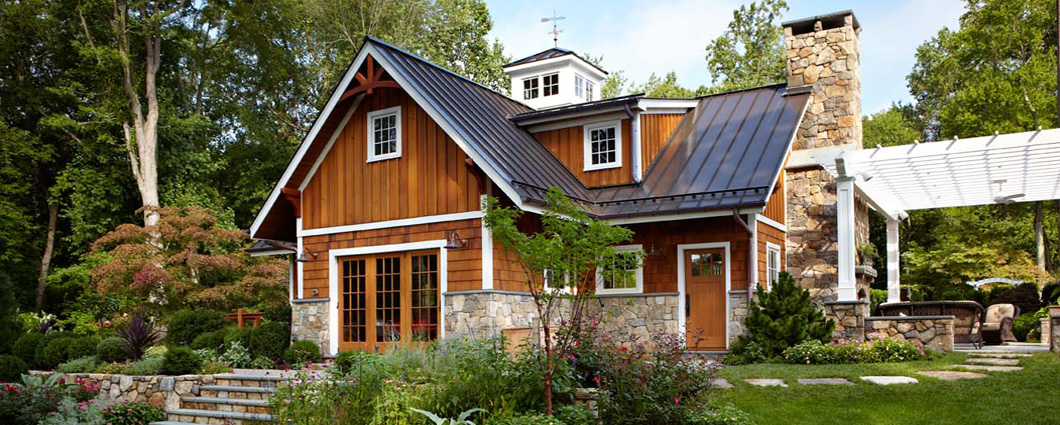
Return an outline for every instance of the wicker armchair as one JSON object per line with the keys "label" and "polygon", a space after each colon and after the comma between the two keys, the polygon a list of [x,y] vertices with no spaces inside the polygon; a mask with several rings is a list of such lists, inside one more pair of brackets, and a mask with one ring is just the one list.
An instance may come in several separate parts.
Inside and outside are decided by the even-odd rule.
{"label": "wicker armchair", "polygon": [[980,349],[983,342],[983,328],[981,320],[984,310],[979,303],[972,301],[925,301],[923,302],[905,302],[880,304],[877,308],[877,314],[884,316],[954,316],[954,343],[970,343]]}
{"label": "wicker armchair", "polygon": [[1019,316],[1020,312],[1019,307],[1012,304],[995,304],[988,307],[982,325],[982,332],[984,342],[994,345],[1006,342],[1013,342],[1017,341],[1012,331],[1014,319]]}

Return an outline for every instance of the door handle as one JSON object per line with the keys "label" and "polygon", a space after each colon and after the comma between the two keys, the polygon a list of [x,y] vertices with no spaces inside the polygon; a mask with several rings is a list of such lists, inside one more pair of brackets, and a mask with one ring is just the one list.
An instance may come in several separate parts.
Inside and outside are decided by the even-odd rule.
{"label": "door handle", "polygon": [[690,296],[689,294],[685,294],[685,308],[686,318],[690,317]]}

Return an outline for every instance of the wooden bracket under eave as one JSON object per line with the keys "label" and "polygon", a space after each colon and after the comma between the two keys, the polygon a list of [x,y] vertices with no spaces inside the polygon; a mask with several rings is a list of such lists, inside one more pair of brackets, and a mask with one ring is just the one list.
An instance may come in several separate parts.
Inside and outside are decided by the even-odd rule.
{"label": "wooden bracket under eave", "polygon": [[284,187],[282,190],[282,193],[291,204],[294,212],[295,218],[301,218],[301,193],[298,189]]}
{"label": "wooden bracket under eave", "polygon": [[359,71],[355,73],[354,77],[358,83],[357,87],[345,91],[340,98],[340,102],[361,93],[365,93],[371,96],[376,88],[400,88],[396,81],[382,79],[385,70],[381,67],[377,67],[372,56],[368,55],[366,59],[366,67],[367,77]]}

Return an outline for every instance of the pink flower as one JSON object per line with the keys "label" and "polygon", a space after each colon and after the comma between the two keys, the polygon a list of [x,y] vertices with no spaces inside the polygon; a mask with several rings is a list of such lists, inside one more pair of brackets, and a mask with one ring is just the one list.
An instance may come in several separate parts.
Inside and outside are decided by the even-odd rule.
{"label": "pink flower", "polygon": [[675,403],[679,403],[680,402],[680,398],[678,397],[674,397],[674,401]]}

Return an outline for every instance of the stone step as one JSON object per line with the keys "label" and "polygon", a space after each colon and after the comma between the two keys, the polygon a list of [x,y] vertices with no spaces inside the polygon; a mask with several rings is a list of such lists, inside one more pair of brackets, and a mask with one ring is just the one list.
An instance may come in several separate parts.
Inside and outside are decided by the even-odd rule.
{"label": "stone step", "polygon": [[976,358],[994,358],[1009,359],[1028,358],[1033,356],[1032,354],[1020,353],[991,353],[969,353],[969,357]]}
{"label": "stone step", "polygon": [[272,422],[272,416],[268,414],[237,412],[232,412],[196,409],[173,409],[166,411],[167,420],[187,423],[200,424],[207,424],[220,422],[225,423],[241,424],[245,421]]}
{"label": "stone step", "polygon": [[971,365],[967,364],[965,365],[956,365],[952,367],[957,368],[961,368],[971,370],[981,371],[996,372],[1006,372],[1019,371],[1024,368],[1017,366],[1001,366],[979,365]]}
{"label": "stone step", "polygon": [[942,380],[950,381],[962,379],[977,379],[989,377],[989,375],[973,372],[951,371],[917,371],[918,374],[931,377]]}
{"label": "stone step", "polygon": [[209,410],[227,412],[266,414],[271,413],[271,411],[268,400],[257,400],[239,399],[215,397],[186,397],[181,399],[180,408],[184,409],[199,410]]}
{"label": "stone step", "polygon": [[914,384],[919,382],[917,379],[905,376],[863,376],[859,379],[869,382],[880,385],[909,384]]}
{"label": "stone step", "polygon": [[229,398],[213,397],[203,397],[185,397],[181,399],[182,401],[198,403],[215,404],[225,404],[249,406],[263,406],[265,407],[270,406],[268,400],[254,400]]}
{"label": "stone step", "polygon": [[972,364],[978,364],[998,366],[1019,366],[1019,359],[985,358],[968,358],[965,363]]}
{"label": "stone step", "polygon": [[186,422],[172,421],[166,420],[164,421],[158,421],[149,423],[149,425],[192,425],[195,423],[190,422]]}
{"label": "stone step", "polygon": [[266,400],[276,391],[276,387],[253,387],[225,385],[204,385],[200,387],[199,396],[204,397],[230,398],[252,400]]}

